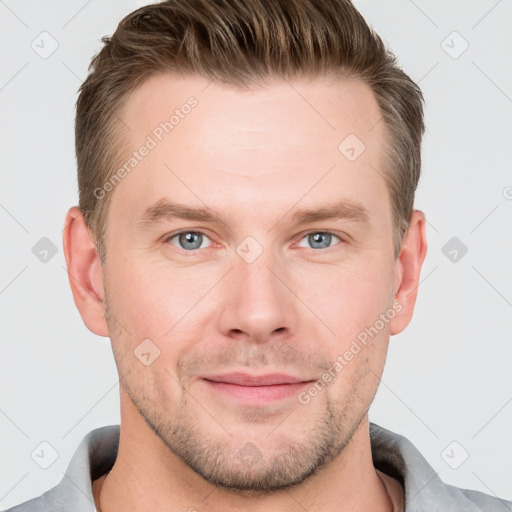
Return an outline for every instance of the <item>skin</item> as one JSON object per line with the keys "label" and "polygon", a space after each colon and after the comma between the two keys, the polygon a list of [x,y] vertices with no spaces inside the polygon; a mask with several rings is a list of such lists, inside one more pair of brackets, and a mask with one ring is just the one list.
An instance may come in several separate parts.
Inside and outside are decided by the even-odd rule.
{"label": "skin", "polygon": [[[94,334],[110,337],[120,377],[121,433],[118,457],[111,472],[94,483],[95,500],[103,512],[118,510],[304,510],[391,510],[390,500],[372,463],[367,412],[380,382],[390,336],[405,330],[412,317],[426,245],[424,213],[415,209],[398,258],[394,260],[390,196],[381,175],[384,129],[377,101],[369,87],[357,80],[272,81],[268,86],[240,90],[196,77],[161,75],[149,78],[131,98],[121,115],[128,128],[124,136],[130,152],[140,147],[156,127],[193,95],[199,104],[113,189],[107,226],[106,261],[102,268],[92,237],[77,206],[67,212],[64,248],[74,299],[85,324]],[[295,395],[274,402],[244,404],[210,387],[202,376],[241,370],[254,374],[285,373],[311,381],[318,380],[364,329],[374,324],[395,302],[401,309],[322,390],[305,405]],[[140,222],[145,210],[163,198],[195,207],[207,206],[223,215],[224,223],[173,219],[146,226]],[[368,213],[367,223],[344,218],[294,225],[291,216],[299,208],[317,209],[339,200],[360,204]],[[367,148],[353,163],[337,149],[349,133],[357,134]],[[173,235],[182,230],[204,233],[202,248],[187,252]],[[134,357],[134,350],[147,338],[159,348],[160,356],[147,366]],[[250,264],[237,253],[237,247],[251,235],[263,252]],[[308,235],[327,231],[338,234],[323,248],[314,245]],[[237,454],[249,442],[258,452],[258,461],[250,465]],[[394,485],[393,498],[400,499],[400,486]]]}

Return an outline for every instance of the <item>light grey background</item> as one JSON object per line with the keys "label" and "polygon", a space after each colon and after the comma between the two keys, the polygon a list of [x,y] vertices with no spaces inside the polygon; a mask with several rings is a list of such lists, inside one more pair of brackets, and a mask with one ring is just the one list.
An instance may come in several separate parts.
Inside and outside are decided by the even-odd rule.
{"label": "light grey background", "polygon": [[[446,482],[512,499],[512,346],[510,333],[512,305],[512,133],[512,30],[512,2],[508,0],[413,0],[359,1],[355,4],[395,52],[406,72],[422,87],[426,98],[426,134],[424,144],[424,168],[415,206],[427,214],[429,251],[424,265],[415,316],[407,331],[391,339],[388,362],[370,419],[411,439]],[[67,208],[77,203],[73,127],[76,90],[85,78],[90,59],[100,47],[100,37],[112,33],[123,15],[146,2],[124,1],[26,1],[0,0],[1,67],[0,88],[2,123],[0,217],[2,244],[0,295],[2,346],[0,361],[0,508],[6,508],[35,496],[57,484],[80,440],[95,427],[119,422],[118,379],[108,339],[95,336],[85,328],[74,305],[67,278],[60,237]],[[30,456],[46,440],[59,455],[48,469],[42,469]],[[45,236],[57,247],[57,253],[44,264],[31,250]],[[455,263],[453,247],[443,248],[454,236],[468,248],[463,257],[459,246]],[[51,50],[54,39],[59,46],[50,56],[40,54]]]}

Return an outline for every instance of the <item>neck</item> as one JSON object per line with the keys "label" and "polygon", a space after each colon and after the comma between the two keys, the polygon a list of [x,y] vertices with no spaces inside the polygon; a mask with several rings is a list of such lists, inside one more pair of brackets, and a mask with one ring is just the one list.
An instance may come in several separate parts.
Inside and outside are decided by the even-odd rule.
{"label": "neck", "polygon": [[225,512],[244,510],[250,512],[264,510],[269,512],[285,510],[291,512],[307,510],[340,511],[358,511],[369,510],[388,512],[391,508],[390,498],[372,463],[368,418],[364,417],[349,443],[338,457],[319,470],[300,485],[266,495],[250,495],[232,492],[212,485],[197,474],[172,452],[145,422],[126,395],[121,390],[121,429],[118,454],[112,470],[103,478],[94,482],[93,491],[99,512],[111,512],[119,510],[164,512],[178,510]]}

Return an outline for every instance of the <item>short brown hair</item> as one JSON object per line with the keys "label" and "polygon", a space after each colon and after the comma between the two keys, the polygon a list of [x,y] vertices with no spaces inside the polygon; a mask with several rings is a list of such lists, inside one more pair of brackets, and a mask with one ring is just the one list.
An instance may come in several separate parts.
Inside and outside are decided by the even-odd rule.
{"label": "short brown hair", "polygon": [[100,200],[94,192],[114,174],[122,152],[121,124],[119,114],[128,97],[152,75],[168,72],[195,75],[240,87],[264,83],[264,78],[275,77],[287,78],[333,76],[359,79],[370,86],[380,107],[386,134],[384,176],[390,194],[393,218],[395,259],[399,252],[402,238],[408,227],[421,167],[421,142],[424,131],[423,110],[423,96],[419,88],[396,63],[396,58],[349,0],[167,0],[140,8],[123,18],[112,37],[102,37],[104,46],[92,60],[87,78],[80,88],[76,108],[75,137],[79,192],[79,206],[94,237],[102,262],[105,255],[105,234],[110,193]]}

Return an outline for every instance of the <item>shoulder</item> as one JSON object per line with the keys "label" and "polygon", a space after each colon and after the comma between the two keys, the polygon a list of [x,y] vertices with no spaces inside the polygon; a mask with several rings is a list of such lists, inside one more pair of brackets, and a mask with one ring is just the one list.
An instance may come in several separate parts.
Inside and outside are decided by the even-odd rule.
{"label": "shoulder", "polygon": [[376,468],[386,473],[400,481],[405,491],[406,512],[418,512],[438,510],[445,512],[507,512],[512,512],[512,502],[477,491],[459,488],[445,483],[441,480],[438,474],[417,449],[407,438],[371,423],[370,428],[373,461]]}
{"label": "shoulder", "polygon": [[63,503],[59,486],[56,486],[41,495],[8,509],[3,512],[59,512],[63,511]]}
{"label": "shoulder", "polygon": [[109,471],[113,465],[117,455],[120,431],[120,425],[111,425],[98,428],[90,432],[83,438],[75,452],[62,478],[58,484],[41,495],[24,502],[9,509],[4,512],[65,512],[71,509],[75,512],[95,512],[95,508],[92,487],[93,481]]}

